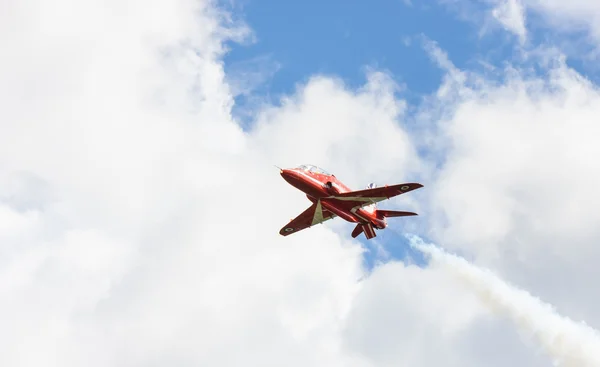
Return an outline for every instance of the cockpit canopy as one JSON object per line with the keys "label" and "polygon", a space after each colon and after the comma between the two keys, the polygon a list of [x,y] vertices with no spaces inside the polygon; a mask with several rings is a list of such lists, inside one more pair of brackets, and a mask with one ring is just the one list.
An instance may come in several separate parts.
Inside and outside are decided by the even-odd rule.
{"label": "cockpit canopy", "polygon": [[320,174],[331,176],[332,175],[328,172],[316,166],[308,164],[304,164],[297,167],[297,169],[301,169],[302,170],[311,172],[315,173]]}

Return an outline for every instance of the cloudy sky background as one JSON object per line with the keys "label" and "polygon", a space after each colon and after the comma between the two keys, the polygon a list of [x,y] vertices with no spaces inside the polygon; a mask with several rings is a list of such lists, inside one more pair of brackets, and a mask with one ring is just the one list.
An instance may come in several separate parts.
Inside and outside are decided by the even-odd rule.
{"label": "cloudy sky background", "polygon": [[[600,3],[590,0],[303,1],[247,0],[220,2],[205,0],[55,0],[29,2],[7,1],[0,3],[0,360],[2,366],[395,366],[549,366],[558,359],[569,365],[597,365],[600,322],[599,261],[600,153],[600,103],[598,59]],[[339,219],[283,239],[277,230],[309,205],[305,196],[283,181],[274,165],[289,167],[305,163],[320,165],[357,190],[373,183],[421,182],[426,187],[383,203],[379,207],[419,212],[419,217],[396,219],[373,241],[350,238],[351,225]],[[430,249],[431,263],[409,246],[408,232],[464,257],[469,263]]]}

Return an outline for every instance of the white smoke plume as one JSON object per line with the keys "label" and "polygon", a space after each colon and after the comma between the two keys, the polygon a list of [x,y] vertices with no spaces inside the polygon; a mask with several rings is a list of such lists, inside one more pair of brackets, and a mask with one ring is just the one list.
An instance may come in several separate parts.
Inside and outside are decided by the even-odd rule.
{"label": "white smoke plume", "polygon": [[411,246],[430,256],[434,264],[445,267],[472,288],[482,301],[496,312],[510,318],[523,333],[533,336],[540,344],[544,351],[548,353],[554,361],[555,365],[572,367],[600,366],[600,334],[594,329],[582,323],[578,323],[557,313],[552,306],[538,299],[527,292],[509,284],[488,270],[477,267],[459,256],[450,254],[431,244],[425,244],[422,239],[416,236],[408,236]]}

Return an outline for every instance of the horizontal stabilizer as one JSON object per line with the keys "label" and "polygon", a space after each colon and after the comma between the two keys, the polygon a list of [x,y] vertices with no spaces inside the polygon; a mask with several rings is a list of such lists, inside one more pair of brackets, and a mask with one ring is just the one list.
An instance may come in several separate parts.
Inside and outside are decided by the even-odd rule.
{"label": "horizontal stabilizer", "polygon": [[414,216],[418,215],[417,213],[404,211],[383,210],[377,210],[377,217],[381,219],[381,218],[390,217],[399,217],[410,216]]}
{"label": "horizontal stabilizer", "polygon": [[352,233],[352,237],[355,238],[359,235],[364,232],[366,238],[369,239],[376,237],[376,235],[374,227],[369,223],[365,224],[359,223],[354,229]]}
{"label": "horizontal stabilizer", "polygon": [[363,232],[363,228],[361,224],[358,224],[354,229],[351,235],[352,235],[353,238],[355,238]]}

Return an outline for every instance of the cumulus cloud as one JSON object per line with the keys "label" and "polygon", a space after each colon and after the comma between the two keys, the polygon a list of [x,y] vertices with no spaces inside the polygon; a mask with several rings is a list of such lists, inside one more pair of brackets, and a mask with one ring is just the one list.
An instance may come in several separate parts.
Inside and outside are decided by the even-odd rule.
{"label": "cumulus cloud", "polygon": [[561,313],[586,322],[596,329],[600,328],[600,315],[596,311],[600,300],[590,281],[598,276],[596,262],[600,255],[597,245],[600,235],[595,224],[599,220],[596,209],[599,197],[594,191],[600,174],[593,158],[599,153],[593,137],[598,135],[596,119],[599,93],[598,86],[568,66],[563,55],[555,49],[540,49],[530,55],[535,66],[543,71],[543,75],[516,64],[493,70],[495,78],[489,79],[480,74],[456,69],[447,56],[434,42],[426,43],[426,49],[447,74],[437,94],[425,104],[417,119],[426,129],[428,139],[421,139],[421,151],[430,151],[440,163],[440,170],[434,171],[428,190],[431,208],[423,210],[431,221],[423,233],[455,250],[472,256],[476,263],[489,266],[511,281],[537,294],[557,307]]}
{"label": "cumulus cloud", "polygon": [[594,138],[598,129],[595,118],[599,95],[597,87],[558,60],[546,80],[515,69],[506,70],[506,82],[497,86],[485,85],[480,88],[467,87],[471,92],[453,109],[450,117],[439,124],[439,139],[447,142],[444,167],[438,172],[432,199],[435,215],[432,234],[452,248],[467,250],[484,263],[502,268],[502,274],[533,288],[544,298],[595,325],[600,321],[594,309],[598,301],[587,280],[596,272],[595,260],[599,255],[596,244],[600,234],[594,224],[599,219],[595,208],[599,203],[595,190],[600,174],[592,158],[597,154]]}
{"label": "cumulus cloud", "polygon": [[[0,74],[0,92],[3,102],[0,142],[0,207],[2,248],[0,298],[3,329],[0,339],[5,348],[0,360],[2,365],[151,365],[155,364],[280,365],[363,365],[360,356],[350,357],[340,344],[341,325],[363,274],[360,245],[338,237],[324,226],[283,241],[277,230],[310,203],[284,182],[272,164],[291,166],[308,161],[326,167],[345,167],[335,172],[348,183],[362,186],[364,177],[392,178],[376,160],[408,167],[416,161],[409,140],[396,122],[404,107],[393,98],[394,85],[385,75],[374,72],[362,90],[351,91],[329,78],[314,79],[280,107],[263,111],[252,134],[245,134],[231,115],[232,93],[221,63],[225,40],[241,40],[250,32],[209,2],[185,0],[165,2],[63,1],[57,4],[13,5],[1,14],[6,46]],[[386,140],[384,149],[368,150],[353,161],[347,161],[362,147]],[[312,132],[321,128],[330,129],[316,136]]]}
{"label": "cumulus cloud", "polygon": [[[396,98],[393,77],[371,70],[365,85],[354,91],[333,77],[315,76],[277,104],[257,109],[252,129],[245,133],[231,114],[234,95],[244,83],[232,84],[221,63],[225,42],[245,40],[252,32],[208,1],[63,1],[6,5],[0,16],[4,56],[0,61],[0,245],[0,340],[5,347],[0,359],[1,365],[261,365],[381,366],[402,363],[414,365],[533,365],[546,362],[519,343],[506,323],[488,314],[467,288],[447,278],[442,270],[389,263],[365,278],[360,247],[341,226],[325,225],[282,239],[277,230],[309,204],[304,196],[282,181],[273,165],[288,166],[310,163],[325,167],[356,189],[372,181],[380,183],[420,180],[429,192],[418,201],[411,195],[388,204],[421,213],[426,233],[447,238],[447,242],[548,297],[569,313],[582,315],[593,324],[598,302],[583,279],[594,273],[596,206],[594,166],[586,157],[594,155],[596,88],[562,63],[553,69],[548,81],[508,70],[506,83],[497,84],[457,69],[433,42],[429,48],[447,72],[446,81],[417,115],[425,125],[410,125],[405,102]],[[425,149],[446,155],[445,166],[422,157],[423,144],[441,143]],[[562,284],[547,286],[551,270],[565,274]],[[498,344],[495,361],[490,362],[488,350]],[[542,270],[532,258],[545,260]]]}

